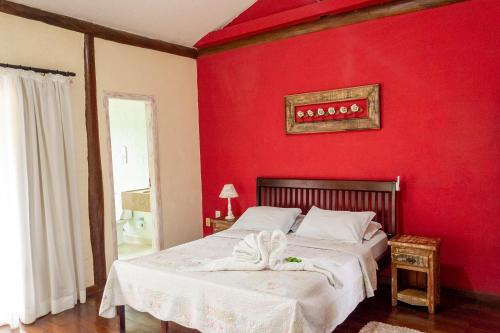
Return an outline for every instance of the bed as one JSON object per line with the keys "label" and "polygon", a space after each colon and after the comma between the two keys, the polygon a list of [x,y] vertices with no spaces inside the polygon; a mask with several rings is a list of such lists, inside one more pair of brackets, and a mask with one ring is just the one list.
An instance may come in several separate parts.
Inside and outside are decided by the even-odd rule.
{"label": "bed", "polygon": [[364,298],[373,294],[368,285],[373,282],[374,268],[369,264],[375,259],[381,267],[385,265],[388,256],[387,241],[396,231],[398,181],[364,181],[257,178],[256,203],[260,206],[287,207],[299,207],[305,214],[313,206],[331,210],[344,210],[355,211],[370,210],[376,212],[375,220],[384,227],[371,239],[355,246],[347,246],[319,240],[305,239],[292,234],[288,236],[287,255],[320,258],[331,262],[339,279],[342,283],[342,287],[332,287],[321,274],[309,272],[255,271],[191,272],[189,268],[201,262],[220,258],[229,255],[233,246],[247,234],[241,230],[228,230],[147,256],[124,261],[115,261],[111,269],[104,292],[99,315],[109,318],[119,315],[121,331],[125,329],[124,305],[128,305],[136,310],[148,313],[161,320],[163,331],[168,332],[168,321],[174,321],[183,326],[197,329],[203,332],[330,332],[348,316]]}

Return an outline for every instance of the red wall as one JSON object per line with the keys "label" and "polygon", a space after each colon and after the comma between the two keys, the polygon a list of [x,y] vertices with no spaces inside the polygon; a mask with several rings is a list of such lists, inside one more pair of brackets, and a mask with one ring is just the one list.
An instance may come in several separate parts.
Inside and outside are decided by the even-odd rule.
{"label": "red wall", "polygon": [[316,0],[259,0],[222,29],[213,31],[206,35],[194,45],[199,48],[222,44],[242,37],[254,35],[272,30],[278,27],[285,27],[302,22],[317,20],[322,16],[349,11],[394,0],[324,0],[319,2]]}
{"label": "red wall", "polygon": [[[233,182],[241,196],[232,202],[236,213],[255,203],[255,180],[257,176],[310,178],[363,179],[393,179],[399,174],[402,178],[402,228],[405,233],[442,237],[442,284],[446,286],[500,294],[500,218],[496,216],[500,209],[500,150],[498,144],[500,137],[500,1],[475,0],[425,11],[383,19],[202,57],[198,61],[198,71],[203,202],[204,216],[213,216],[215,208],[225,211],[226,202],[217,197],[224,183]],[[362,85],[381,83],[382,130],[289,136],[285,135],[284,95]]]}

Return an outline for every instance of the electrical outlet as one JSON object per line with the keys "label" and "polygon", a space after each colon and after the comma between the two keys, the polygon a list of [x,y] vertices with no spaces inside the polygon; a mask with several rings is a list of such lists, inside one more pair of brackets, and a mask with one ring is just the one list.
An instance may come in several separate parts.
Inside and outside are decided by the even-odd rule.
{"label": "electrical outlet", "polygon": [[217,210],[215,212],[215,216],[216,218],[220,218],[221,216],[221,211]]}
{"label": "electrical outlet", "polygon": [[205,226],[210,227],[211,225],[211,223],[210,218],[206,218],[205,222]]}

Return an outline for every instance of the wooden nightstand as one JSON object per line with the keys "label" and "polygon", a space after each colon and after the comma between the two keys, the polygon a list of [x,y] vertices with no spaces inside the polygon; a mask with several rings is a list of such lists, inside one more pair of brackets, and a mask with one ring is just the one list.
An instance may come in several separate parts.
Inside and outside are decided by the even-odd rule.
{"label": "wooden nightstand", "polygon": [[229,228],[237,221],[238,217],[234,217],[236,218],[231,220],[227,220],[223,217],[219,217],[221,218],[210,218],[210,223],[213,227],[214,234],[215,232],[219,232],[225,230]]}
{"label": "wooden nightstand", "polygon": [[392,305],[396,306],[398,300],[414,305],[423,306],[427,306],[429,313],[434,313],[436,305],[440,303],[439,262],[440,239],[406,235],[397,235],[390,240],[392,264]]}

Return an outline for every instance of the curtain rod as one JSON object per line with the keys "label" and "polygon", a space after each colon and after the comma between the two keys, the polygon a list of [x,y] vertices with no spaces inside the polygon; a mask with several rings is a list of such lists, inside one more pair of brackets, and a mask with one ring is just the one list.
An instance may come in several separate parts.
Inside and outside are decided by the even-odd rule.
{"label": "curtain rod", "polygon": [[77,75],[73,72],[67,72],[56,70],[45,69],[41,68],[31,67],[19,65],[15,65],[3,63],[0,63],[0,67],[10,68],[17,69],[32,71],[45,74],[57,74],[65,76],[69,76],[73,77]]}

